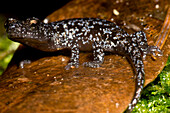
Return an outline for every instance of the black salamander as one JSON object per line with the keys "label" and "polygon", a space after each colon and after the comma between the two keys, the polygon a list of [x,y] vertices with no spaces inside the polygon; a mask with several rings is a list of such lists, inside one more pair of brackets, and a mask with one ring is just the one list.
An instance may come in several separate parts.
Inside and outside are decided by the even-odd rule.
{"label": "black salamander", "polygon": [[79,64],[79,51],[93,51],[93,55],[94,57],[93,61],[83,63],[84,66],[95,68],[100,67],[104,60],[104,51],[106,51],[118,54],[123,54],[128,58],[132,65],[134,69],[136,80],[136,91],[133,98],[126,111],[131,112],[139,100],[144,83],[144,76],[145,76],[143,60],[147,54],[151,54],[155,55],[155,51],[159,52],[161,56],[161,52],[158,47],[154,46],[148,46],[147,39],[145,33],[141,31],[136,32],[133,34],[129,34],[122,29],[114,23],[106,20],[95,18],[80,18],[70,19],[48,23],[44,23],[33,17],[28,19],[24,21],[17,20],[12,18],[10,18],[6,21],[5,26],[7,32],[10,39],[40,50],[45,51],[55,51],[60,50],[64,48],[68,48],[71,49],[71,56],[70,61],[65,68],[67,70],[74,67],[78,68]]}

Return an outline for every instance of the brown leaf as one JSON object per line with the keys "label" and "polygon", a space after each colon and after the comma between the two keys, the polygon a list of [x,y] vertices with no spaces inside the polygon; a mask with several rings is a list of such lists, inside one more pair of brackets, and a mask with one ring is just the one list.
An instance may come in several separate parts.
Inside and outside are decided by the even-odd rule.
{"label": "brown leaf", "polygon": [[[105,56],[105,60],[101,67],[96,69],[81,66],[83,62],[92,60],[92,53],[80,53],[80,67],[66,71],[64,68],[67,64],[70,57],[69,50],[63,50],[52,53],[47,53],[24,47],[20,45],[8,67],[0,79],[0,111],[5,113],[9,112],[16,113],[31,112],[60,113],[64,112],[71,113],[77,112],[78,113],[104,113],[108,112],[113,113],[120,113],[125,110],[133,97],[135,89],[135,81],[133,77],[134,75],[131,66],[125,58],[121,56],[109,54]],[[146,0],[139,1],[133,0],[120,2],[118,3],[112,0],[74,0],[47,17],[51,23],[51,21],[60,20],[69,18],[86,17],[93,17],[104,18],[110,20],[111,18],[130,33],[136,30],[125,25],[134,25],[142,30],[144,27],[141,23],[149,25],[149,29],[145,29],[145,31],[148,35],[148,42],[152,45],[156,41],[155,37],[150,36],[149,32],[152,24],[154,27],[153,31],[158,34],[161,28],[163,22],[154,18],[148,17],[151,12],[155,10],[152,4]],[[149,55],[144,62],[146,75],[145,84],[146,85],[154,80],[163,68],[166,63],[168,56],[170,53],[170,40],[168,38],[162,50],[164,54],[162,57],[158,57],[155,62]],[[32,64],[26,64],[23,69],[18,68],[17,64],[24,59],[32,60]],[[18,77],[22,76],[28,79],[23,82],[18,82]],[[160,2],[160,7],[164,7],[168,0],[165,0]],[[119,15],[113,15],[113,9],[119,10]]]}

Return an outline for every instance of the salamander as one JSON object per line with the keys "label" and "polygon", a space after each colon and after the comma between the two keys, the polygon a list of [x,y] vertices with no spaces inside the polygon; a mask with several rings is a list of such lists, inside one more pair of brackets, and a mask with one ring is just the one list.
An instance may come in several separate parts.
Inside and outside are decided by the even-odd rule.
{"label": "salamander", "polygon": [[155,55],[155,51],[159,53],[158,55],[162,54],[161,50],[156,46],[148,46],[147,39],[145,34],[143,31],[139,31],[132,34],[129,34],[122,29],[113,22],[108,21],[103,19],[95,18],[76,18],[63,20],[49,23],[45,23],[41,21],[37,18],[33,17],[34,18],[29,18],[25,20],[18,20],[13,18],[9,18],[5,23],[5,27],[8,34],[9,39],[19,42],[23,44],[40,50],[49,52],[50,51],[55,51],[67,48],[71,50],[71,56],[70,61],[65,68],[67,70],[74,67],[77,68],[79,67],[79,51],[93,51],[93,55],[94,57],[93,61],[85,62],[84,61],[83,65],[88,67],[97,68],[103,63],[104,59],[105,52],[109,52],[123,55],[127,57],[132,65],[134,69],[135,76],[136,80],[136,90],[133,98],[126,111],[131,112],[137,103],[140,97],[143,88],[145,75],[143,59],[149,54]]}

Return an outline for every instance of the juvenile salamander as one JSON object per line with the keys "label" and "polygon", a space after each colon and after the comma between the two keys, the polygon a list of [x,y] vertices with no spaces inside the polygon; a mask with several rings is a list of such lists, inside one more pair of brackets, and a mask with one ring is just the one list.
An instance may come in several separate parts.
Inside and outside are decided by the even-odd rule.
{"label": "juvenile salamander", "polygon": [[7,32],[10,39],[40,50],[45,51],[56,51],[65,48],[71,49],[71,54],[70,63],[64,68],[67,70],[74,67],[78,68],[79,64],[79,51],[93,51],[93,55],[94,57],[93,61],[88,62],[84,62],[83,65],[94,68],[100,67],[104,60],[104,51],[106,51],[118,54],[123,54],[128,58],[132,65],[134,69],[136,80],[136,91],[132,100],[127,109],[127,112],[131,112],[139,100],[144,83],[144,74],[145,76],[143,60],[147,54],[151,54],[155,55],[156,50],[161,56],[161,52],[159,48],[155,46],[148,46],[147,39],[145,33],[141,31],[136,32],[133,34],[129,34],[122,29],[114,23],[106,20],[95,18],[80,18],[70,19],[48,23],[44,23],[34,17],[23,21],[10,18],[6,21],[5,26]]}

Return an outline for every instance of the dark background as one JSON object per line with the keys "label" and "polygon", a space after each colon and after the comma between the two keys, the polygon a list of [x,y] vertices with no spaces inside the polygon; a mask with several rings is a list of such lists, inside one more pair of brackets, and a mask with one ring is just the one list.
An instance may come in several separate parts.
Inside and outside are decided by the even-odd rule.
{"label": "dark background", "polygon": [[6,17],[23,18],[34,17],[32,16],[37,17],[39,17],[37,18],[43,19],[50,14],[56,10],[60,8],[69,2],[71,0],[52,0],[54,1],[48,0],[37,1],[35,0],[17,0],[19,1],[12,0],[10,1],[6,0],[2,2],[0,8],[0,14],[2,14],[6,16]]}

